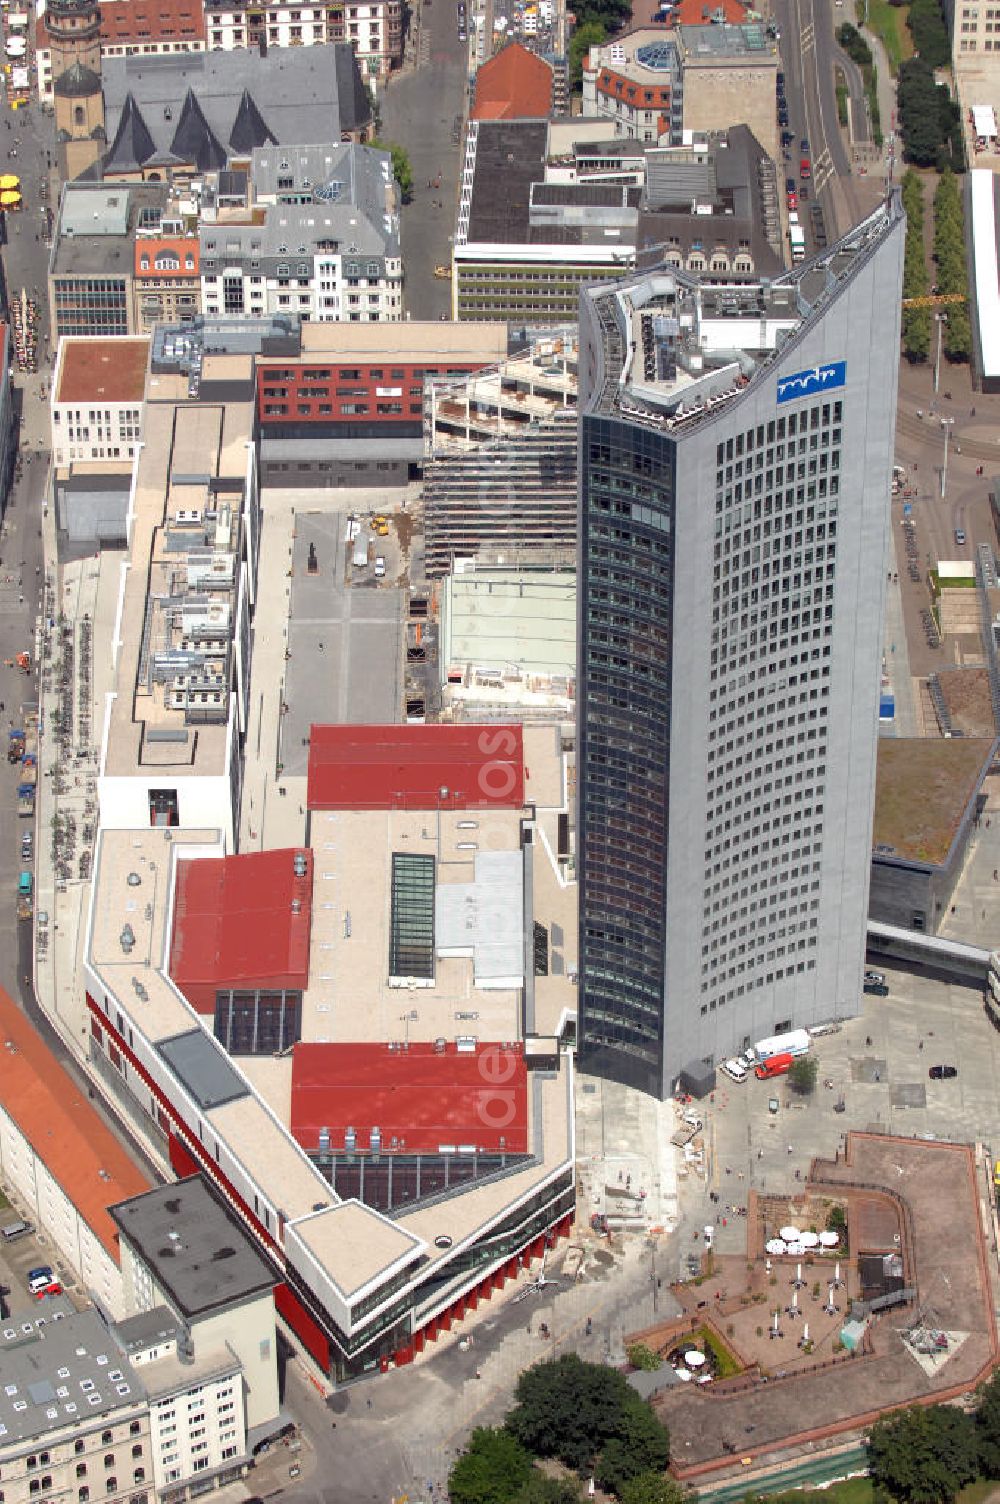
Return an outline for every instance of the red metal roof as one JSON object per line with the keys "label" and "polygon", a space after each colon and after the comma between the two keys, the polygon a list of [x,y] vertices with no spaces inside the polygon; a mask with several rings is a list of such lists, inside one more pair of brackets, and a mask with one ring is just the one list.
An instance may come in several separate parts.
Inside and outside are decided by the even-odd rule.
{"label": "red metal roof", "polygon": [[2,1099],[4,1108],[51,1175],[116,1262],[120,1261],[117,1229],[106,1208],[150,1189],[150,1183],[8,994],[0,990],[0,1054],[3,1076]]}
{"label": "red metal roof", "polygon": [[353,809],[522,808],[524,801],[523,735],[519,725],[387,725],[383,726],[325,725],[312,727],[308,776],[308,805],[312,810]]}
{"label": "red metal roof", "polygon": [[299,1043],[294,1046],[291,1109],[291,1133],[307,1151],[318,1148],[320,1128],[329,1128],[332,1150],[343,1149],[345,1129],[354,1127],[358,1151],[369,1150],[371,1128],[378,1127],[383,1152],[435,1152],[442,1146],[474,1146],[481,1151],[527,1152],[527,1072],[520,1045],[478,1045],[474,1052],[461,1052],[451,1043],[440,1052],[433,1043],[416,1043],[396,1049],[384,1044]]}
{"label": "red metal roof", "polygon": [[475,104],[470,116],[474,119],[532,119],[547,118],[551,112],[553,75],[549,64],[521,44],[513,41],[478,69],[475,81]]}
{"label": "red metal roof", "polygon": [[[305,988],[308,980],[313,874],[312,852],[307,849],[286,849],[216,858],[185,860],[178,864],[170,970],[171,977],[198,1012],[214,1012],[216,989],[228,987]],[[303,857],[306,871],[300,877],[294,870],[294,857]]]}

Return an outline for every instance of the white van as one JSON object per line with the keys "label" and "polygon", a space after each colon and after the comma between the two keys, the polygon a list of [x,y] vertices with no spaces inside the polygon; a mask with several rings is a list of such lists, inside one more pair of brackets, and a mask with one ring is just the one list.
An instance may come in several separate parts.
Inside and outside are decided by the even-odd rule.
{"label": "white van", "polygon": [[734,1057],[726,1060],[719,1066],[720,1070],[732,1080],[737,1083],[746,1082],[748,1071],[740,1060]]}

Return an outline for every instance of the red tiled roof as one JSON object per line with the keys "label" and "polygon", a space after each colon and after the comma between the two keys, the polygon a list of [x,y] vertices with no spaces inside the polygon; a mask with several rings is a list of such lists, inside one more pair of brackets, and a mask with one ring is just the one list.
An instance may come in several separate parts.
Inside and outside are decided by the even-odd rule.
{"label": "red tiled roof", "polygon": [[549,64],[521,44],[515,42],[509,44],[479,68],[475,82],[475,105],[471,113],[472,119],[532,119],[545,118],[550,114],[552,105],[552,70]]}
{"label": "red tiled roof", "polygon": [[520,725],[343,725],[312,726],[308,775],[309,809],[430,809],[521,808],[524,802],[523,740]]}
{"label": "red tiled roof", "polygon": [[748,7],[739,0],[678,0],[670,16],[670,24],[691,26],[717,23],[720,15],[726,24],[742,24],[746,22]]}
{"label": "red tiled roof", "polygon": [[[170,969],[172,980],[200,1013],[214,1011],[216,988],[247,986],[304,989],[308,982],[313,876],[312,852],[305,847],[184,861],[178,864]],[[305,861],[304,875],[296,875],[293,860],[300,855]]]}
{"label": "red tiled roof", "polygon": [[150,1189],[150,1183],[10,997],[0,989],[0,1058],[2,1062],[2,1107],[19,1128],[49,1172],[114,1259],[120,1260],[116,1227],[106,1208]]}
{"label": "red tiled roof", "polygon": [[380,1129],[382,1152],[435,1152],[442,1146],[472,1146],[481,1151],[527,1153],[527,1072],[520,1046],[478,1044],[474,1051],[461,1052],[450,1042],[442,1052],[429,1042],[391,1050],[387,1044],[331,1044],[299,1042],[293,1050],[291,1132],[307,1151],[318,1148],[320,1127],[329,1128],[333,1149],[343,1148],[345,1129],[354,1127],[358,1151],[369,1149],[371,1128]]}
{"label": "red tiled roof", "polygon": [[[144,237],[136,241],[134,249],[134,272],[136,277],[156,277],[197,278],[199,270],[199,241],[196,237]],[[179,265],[156,265],[157,257],[168,252],[168,260],[176,256]],[[186,267],[187,257],[193,257],[193,267]],[[142,265],[145,257],[147,264]]]}

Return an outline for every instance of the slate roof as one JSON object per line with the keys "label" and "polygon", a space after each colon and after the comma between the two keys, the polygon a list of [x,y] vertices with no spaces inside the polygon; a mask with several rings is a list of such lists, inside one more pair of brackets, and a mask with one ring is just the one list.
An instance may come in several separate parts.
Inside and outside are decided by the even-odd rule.
{"label": "slate roof", "polygon": [[129,93],[125,98],[112,144],[105,160],[105,168],[110,171],[135,171],[155,155],[155,145],[133,95]]}
{"label": "slate roof", "polygon": [[102,65],[107,133],[113,144],[104,162],[105,174],[131,172],[142,166],[194,162],[199,170],[224,165],[228,150],[243,155],[256,145],[340,140],[343,133],[357,132],[370,121],[370,104],[351,45],[339,44],[274,50],[265,57],[254,51],[191,53],[105,58]]}
{"label": "slate roof", "polygon": [[265,122],[248,90],[244,89],[233,127],[229,139],[229,144],[232,151],[241,155],[247,154],[267,144],[277,144],[277,139]]}
{"label": "slate roof", "polygon": [[193,92],[189,89],[185,97],[177,127],[171,142],[170,153],[178,162],[191,162],[202,172],[220,169],[226,165],[227,153],[209,126],[201,107]]}

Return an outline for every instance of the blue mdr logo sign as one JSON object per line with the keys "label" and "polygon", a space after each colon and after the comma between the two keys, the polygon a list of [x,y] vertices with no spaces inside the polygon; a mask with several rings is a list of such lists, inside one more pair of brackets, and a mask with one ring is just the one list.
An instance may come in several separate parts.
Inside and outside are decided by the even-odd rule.
{"label": "blue mdr logo sign", "polygon": [[815,366],[779,379],[777,383],[777,404],[781,404],[827,392],[844,387],[846,378],[846,362],[838,361]]}

